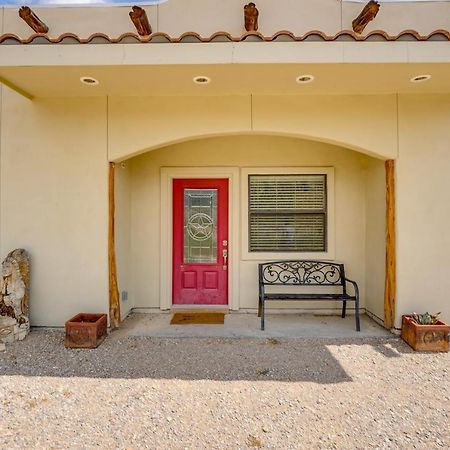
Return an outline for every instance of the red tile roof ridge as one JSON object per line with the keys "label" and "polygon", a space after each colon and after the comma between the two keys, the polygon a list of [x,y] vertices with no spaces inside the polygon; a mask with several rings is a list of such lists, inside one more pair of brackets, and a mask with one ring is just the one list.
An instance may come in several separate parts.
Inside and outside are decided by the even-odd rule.
{"label": "red tile roof ridge", "polygon": [[96,40],[102,39],[109,43],[116,44],[128,39],[132,39],[140,43],[149,43],[153,41],[165,41],[168,43],[176,43],[191,42],[208,43],[225,39],[230,42],[241,42],[254,39],[264,42],[273,42],[277,40],[281,37],[289,38],[292,42],[299,42],[307,40],[312,37],[317,37],[324,41],[336,41],[343,37],[348,37],[356,41],[367,41],[374,37],[378,37],[382,38],[386,41],[397,41],[406,36],[410,36],[417,41],[427,41],[432,39],[433,37],[440,36],[447,40],[450,40],[450,31],[442,29],[435,30],[427,35],[422,35],[417,30],[408,29],[402,31],[396,35],[390,35],[386,32],[382,30],[374,30],[364,35],[360,35],[350,30],[344,30],[340,31],[334,35],[328,35],[322,31],[316,30],[309,31],[301,35],[295,35],[292,31],[282,30],[270,36],[265,36],[258,32],[251,32],[245,33],[240,36],[232,36],[229,32],[221,31],[216,32],[208,37],[204,37],[196,32],[185,32],[178,37],[174,37],[162,32],[155,32],[148,36],[140,36],[136,33],[132,32],[127,32],[122,34],[116,38],[113,38],[104,33],[95,33],[86,38],[81,38],[77,34],[69,32],[64,33],[57,37],[50,37],[46,34],[36,33],[31,35],[27,38],[20,38],[17,34],[7,33],[0,36],[0,44],[10,41],[14,41],[18,44],[32,44],[37,40],[45,40],[49,43],[53,44],[57,44],[61,43],[65,40],[72,39],[76,41],[80,44],[89,44]]}

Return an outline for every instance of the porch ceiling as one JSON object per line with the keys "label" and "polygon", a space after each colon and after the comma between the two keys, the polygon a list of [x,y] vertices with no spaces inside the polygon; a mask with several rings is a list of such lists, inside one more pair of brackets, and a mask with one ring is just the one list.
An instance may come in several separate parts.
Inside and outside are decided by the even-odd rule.
{"label": "porch ceiling", "polygon": [[[0,80],[28,93],[34,97],[87,96],[154,96],[181,95],[185,96],[198,95],[296,95],[305,94],[370,95],[400,93],[416,94],[437,93],[450,93],[450,63],[402,63],[380,64],[366,63],[344,64],[340,63],[322,64],[218,64],[120,65],[40,66],[0,67]],[[312,74],[315,78],[313,82],[305,84],[296,84],[296,77],[305,74]],[[211,77],[211,83],[206,85],[195,85],[192,78],[198,75]],[[410,80],[414,75],[431,74],[433,79],[420,83],[411,83]],[[80,81],[81,76],[88,76],[96,79],[101,83],[96,86],[83,85]]]}
{"label": "porch ceiling", "polygon": [[[354,41],[308,42],[240,42],[200,43],[128,44],[60,44],[0,45],[0,80],[34,97],[47,96],[97,96],[210,95],[357,94],[424,93],[450,93],[450,46],[448,40],[412,41],[397,40],[390,42]],[[211,84],[199,86],[194,84],[192,78],[204,74],[212,79]],[[412,76],[431,73],[432,80],[422,83],[409,83]],[[81,76],[92,76],[100,81],[99,86],[87,86],[80,83]],[[301,85],[295,82],[296,77],[304,74],[314,75],[314,82]]]}

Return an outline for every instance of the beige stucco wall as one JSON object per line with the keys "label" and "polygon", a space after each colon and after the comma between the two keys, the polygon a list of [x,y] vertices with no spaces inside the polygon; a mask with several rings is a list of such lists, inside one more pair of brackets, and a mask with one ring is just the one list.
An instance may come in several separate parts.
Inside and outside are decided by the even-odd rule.
{"label": "beige stucco wall", "polygon": [[366,306],[367,311],[373,314],[379,319],[384,320],[384,292],[385,270],[385,198],[386,194],[385,181],[385,171],[384,162],[373,158],[366,158],[365,192],[366,228],[365,254]]}
{"label": "beige stucco wall", "polygon": [[111,97],[108,102],[109,120],[108,134],[109,138],[109,155],[112,160],[122,160],[143,152],[169,144],[201,137],[228,134],[246,134],[250,133],[286,135],[311,139],[344,146],[382,158],[397,158],[397,99],[395,95],[364,96],[322,96],[318,95],[304,96],[249,96],[143,97]]}
{"label": "beige stucco wall", "polygon": [[442,311],[442,317],[450,323],[450,201],[450,178],[448,174],[450,166],[450,95],[437,95],[433,96],[399,96],[399,157],[397,163],[397,316],[396,324],[400,325],[400,314],[428,311],[433,312]]}
{"label": "beige stucco wall", "polygon": [[1,200],[2,194],[1,196],[3,186],[2,179],[2,157],[1,159],[2,151],[2,140],[1,136],[2,136],[3,113],[3,94],[4,88],[1,84],[0,87],[0,250],[2,247],[2,215]]}
{"label": "beige stucco wall", "polygon": [[[364,3],[352,3],[333,0],[258,0],[256,4],[260,12],[259,21],[259,31],[268,36],[280,30],[288,30],[300,34],[313,30],[320,30],[332,35],[344,29],[351,29],[351,22],[364,7]],[[207,0],[170,0],[162,5],[145,7],[153,30],[178,36],[187,31],[195,31],[206,37],[217,31],[226,31],[238,36],[244,32],[242,7],[246,2],[239,0],[229,0],[222,2]],[[128,16],[131,7],[83,8],[36,8],[35,12],[50,27],[50,36],[57,36],[66,32],[73,32],[83,37],[87,37],[92,33],[101,32],[114,37],[126,32],[136,32]],[[405,29],[415,29],[424,34],[440,28],[448,28],[448,18],[450,14],[450,4],[446,2],[383,3],[376,19],[367,26],[366,33],[376,29],[382,29],[392,34],[396,34]],[[17,8],[2,8],[4,16],[2,24],[4,33],[14,33],[24,37],[31,35],[33,31],[18,17]]]}
{"label": "beige stucco wall", "polygon": [[[359,247],[343,238],[337,240],[336,258],[349,262],[349,274],[364,285],[366,305],[378,316],[383,273],[378,263],[375,270],[369,266],[376,260],[381,262],[381,223],[371,232],[371,214],[380,219],[382,193],[380,185],[383,174],[379,165],[371,173],[370,159],[347,150],[333,150],[324,142],[348,142],[349,148],[364,148],[367,153],[397,160],[397,327],[401,314],[417,310],[442,311],[445,320],[450,320],[448,270],[450,266],[447,226],[450,216],[447,198],[450,187],[447,173],[450,166],[450,99],[448,95],[365,97],[329,97],[323,96],[255,98],[252,109],[249,97],[160,99],[160,103],[142,99],[109,99],[109,109],[105,98],[69,98],[39,99],[31,102],[3,87],[0,112],[1,141],[0,251],[3,258],[13,247],[26,247],[31,253],[33,264],[31,312],[33,325],[61,325],[72,314],[79,311],[108,311],[107,250],[107,160],[124,159],[147,149],[178,141],[188,142],[143,154],[131,163],[130,205],[123,207],[125,178],[118,174],[119,196],[118,227],[128,228],[128,214],[133,233],[129,242],[121,235],[118,242],[120,289],[129,291],[131,299],[123,311],[133,305],[156,305],[160,269],[151,271],[128,255],[129,263],[123,264],[125,254],[139,242],[146,251],[159,248],[159,234],[148,233],[145,224],[135,225],[142,211],[135,208],[138,197],[148,214],[159,215],[159,189],[158,166],[178,164],[193,165],[193,160],[214,165],[337,165],[336,177],[349,170],[347,183],[339,188],[345,202],[352,200],[355,223],[342,215],[347,207],[337,210],[338,228],[357,227]],[[316,139],[325,143],[276,137],[238,136],[208,141],[190,140],[201,135],[231,134],[236,133],[295,135]],[[251,305],[254,300],[247,294],[253,291],[254,268],[251,263],[243,262],[242,305]],[[283,151],[272,154],[268,144],[283,141]],[[155,289],[135,285],[134,279],[146,279]],[[240,153],[244,142],[258,142]],[[367,206],[376,197],[377,212]],[[368,277],[376,272],[376,289]],[[231,151],[225,142],[236,142]],[[217,143],[212,152],[207,142]],[[301,151],[306,148],[316,148],[317,152]],[[259,157],[264,148],[264,163]],[[358,208],[366,203],[365,213]]]}
{"label": "beige stucco wall", "polygon": [[[367,161],[373,159],[356,152],[327,144],[297,139],[268,136],[235,136],[195,140],[149,152],[128,161],[126,169],[130,171],[131,187],[131,258],[133,262],[132,281],[133,296],[136,308],[159,308],[160,222],[160,169],[166,166],[214,166],[259,167],[333,166],[335,170],[335,200],[336,260],[345,262],[348,272],[348,276],[358,281],[362,292],[362,307],[365,303],[366,251],[365,182]],[[248,261],[241,254],[240,269],[240,308],[255,308],[257,304],[257,260]],[[302,307],[328,307],[336,305],[303,304],[296,305]],[[238,217],[246,212],[239,212],[239,205],[232,205]],[[375,301],[375,293],[370,298]],[[382,267],[379,272],[384,274]]]}
{"label": "beige stucco wall", "polygon": [[56,99],[31,102],[4,88],[2,96],[1,139],[1,252],[3,259],[10,250],[18,247],[25,248],[31,255],[31,297],[30,304],[32,325],[49,326],[60,326],[72,315],[78,312],[108,312],[107,243],[107,172],[105,99]]}
{"label": "beige stucco wall", "polygon": [[[116,164],[115,173],[115,242],[117,269],[118,283],[121,302],[121,318],[126,317],[134,306],[134,301],[131,290],[131,281],[133,266],[131,256],[131,178],[130,171],[126,164]],[[124,300],[122,296],[123,291],[128,292],[128,299]]]}

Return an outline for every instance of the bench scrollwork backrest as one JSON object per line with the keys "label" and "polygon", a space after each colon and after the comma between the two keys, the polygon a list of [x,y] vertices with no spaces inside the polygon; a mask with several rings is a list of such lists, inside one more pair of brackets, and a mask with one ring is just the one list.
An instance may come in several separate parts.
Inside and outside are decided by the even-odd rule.
{"label": "bench scrollwork backrest", "polygon": [[260,284],[267,285],[324,285],[344,285],[345,276],[344,271],[344,265],[326,261],[280,261],[274,262],[259,264]]}

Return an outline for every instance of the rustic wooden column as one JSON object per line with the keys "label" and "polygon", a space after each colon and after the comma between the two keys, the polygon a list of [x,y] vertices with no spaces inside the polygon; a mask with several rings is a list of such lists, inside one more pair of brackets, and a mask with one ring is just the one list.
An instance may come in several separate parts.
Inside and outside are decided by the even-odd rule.
{"label": "rustic wooden column", "polygon": [[109,305],[110,323],[111,329],[115,329],[119,327],[121,321],[120,318],[120,306],[119,293],[117,279],[116,259],[115,250],[115,164],[111,162],[109,164],[109,219],[108,242],[108,254],[109,276]]}
{"label": "rustic wooden column", "polygon": [[390,329],[394,327],[395,309],[396,274],[396,260],[395,237],[395,164],[394,160],[388,160],[385,162],[386,176],[386,249],[385,272],[385,285],[384,308],[384,318],[385,326]]}

